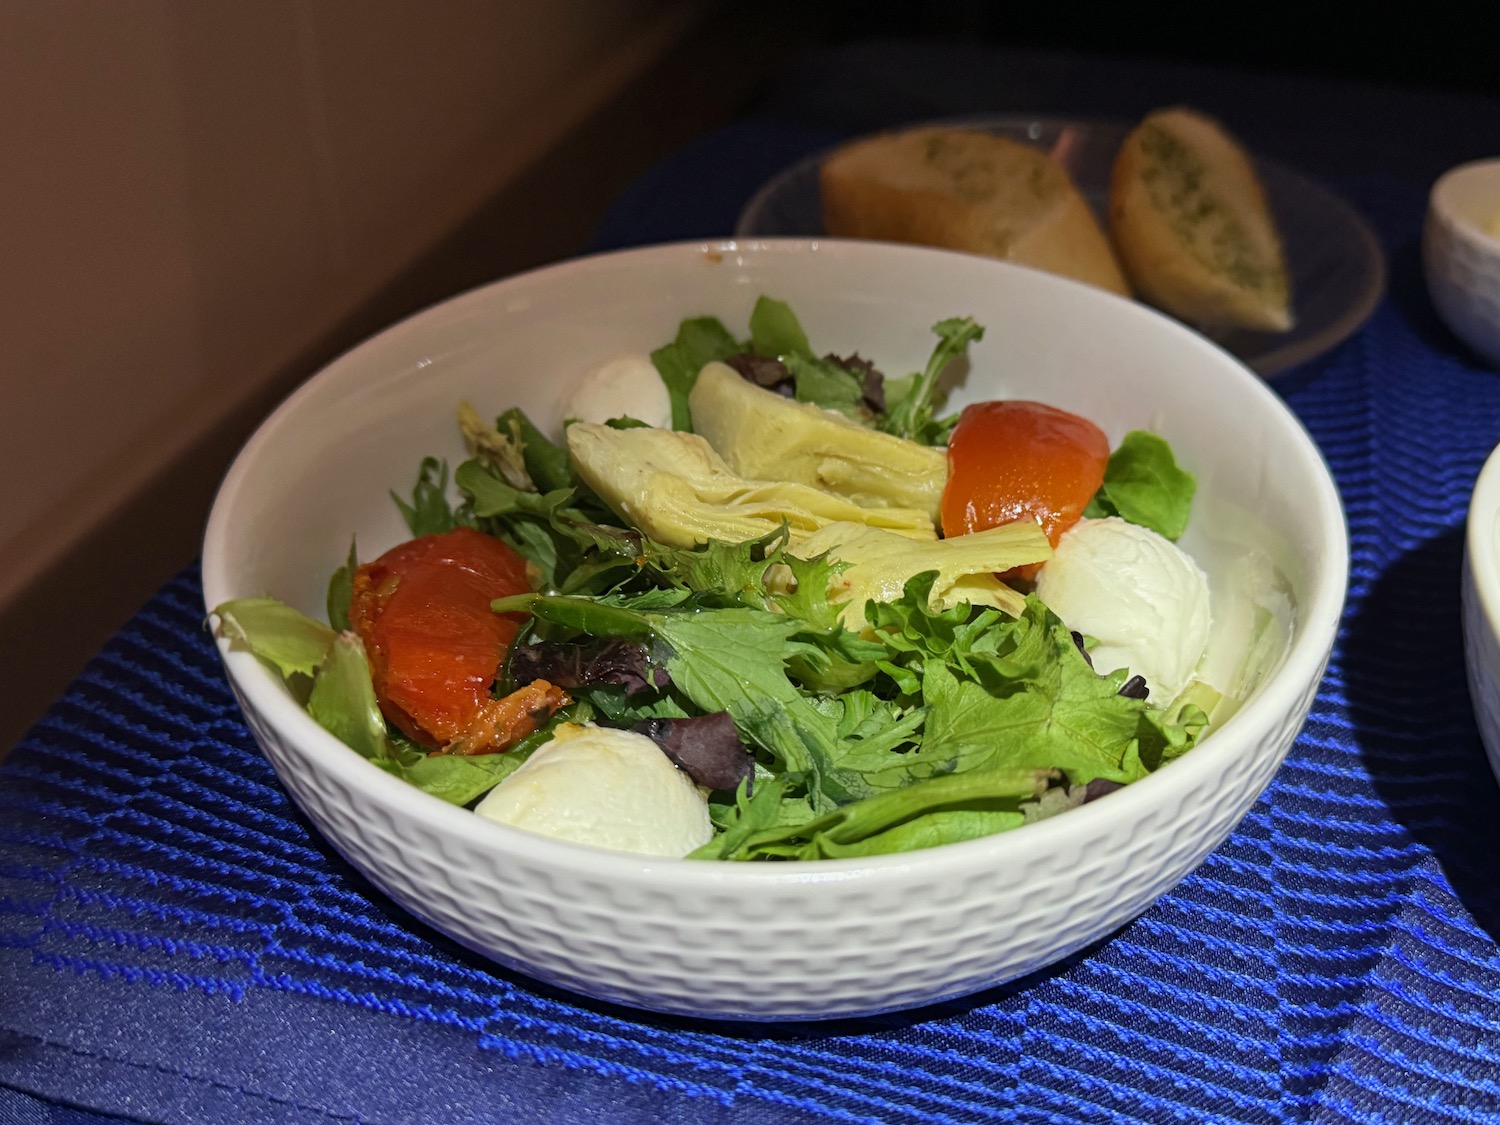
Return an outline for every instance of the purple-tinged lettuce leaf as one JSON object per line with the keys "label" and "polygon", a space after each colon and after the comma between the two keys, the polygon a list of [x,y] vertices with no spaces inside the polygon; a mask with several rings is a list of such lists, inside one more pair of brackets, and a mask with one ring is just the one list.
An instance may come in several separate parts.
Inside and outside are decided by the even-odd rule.
{"label": "purple-tinged lettuce leaf", "polygon": [[636,723],[631,729],[646,735],[658,744],[666,755],[699,785],[715,790],[736,790],[743,781],[748,787],[753,784],[754,759],[740,738],[732,716],[726,711],[686,718],[652,718]]}
{"label": "purple-tinged lettuce leaf", "polygon": [[581,688],[609,687],[621,690],[627,698],[660,692],[671,686],[666,669],[652,664],[646,646],[616,638],[581,643],[545,641],[512,646],[509,664],[509,676],[519,687],[541,679],[569,691]]}

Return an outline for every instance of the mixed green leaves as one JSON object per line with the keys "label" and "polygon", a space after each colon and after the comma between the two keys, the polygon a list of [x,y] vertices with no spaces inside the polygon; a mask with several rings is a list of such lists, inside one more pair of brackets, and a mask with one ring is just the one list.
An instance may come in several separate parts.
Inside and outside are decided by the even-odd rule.
{"label": "mixed green leaves", "polygon": [[[719,559],[706,571],[659,559],[660,573],[683,580],[683,586],[642,595],[613,594],[595,598],[532,594],[496,601],[495,610],[534,614],[538,629],[550,637],[623,637],[650,646],[652,661],[667,671],[671,686],[652,698],[626,702],[616,692],[580,693],[597,710],[620,722],[658,714],[728,713],[765,768],[753,795],[721,796],[717,819],[724,832],[699,854],[719,858],[823,857],[906,849],[991,833],[1023,824],[1029,803],[1042,798],[1051,784],[1131,783],[1190,745],[1198,729],[1166,720],[1143,701],[1119,694],[1126,674],[1096,675],[1064,625],[1034,596],[1019,618],[965,606],[934,610],[930,601],[933,574],[915,575],[899,600],[868,605],[865,631],[844,630],[826,607],[813,601],[810,619],[787,613],[788,599],[799,596],[812,576],[804,570],[798,596],[779,593],[768,576],[776,567],[813,565],[782,555],[773,545],[712,545]],[[834,667],[844,670],[837,693],[810,690],[805,677]],[[733,575],[738,584],[691,587],[694,577]]]}
{"label": "mixed green leaves", "polygon": [[389,494],[403,516],[413,537],[449,532],[461,524],[470,522],[462,510],[455,510],[448,498],[448,466],[446,462],[429,456],[423,460],[409,501],[393,491]]}
{"label": "mixed green leaves", "polygon": [[[982,339],[983,329],[969,317],[940,321],[933,330],[940,339],[924,370],[888,382],[868,361],[817,354],[795,314],[786,303],[764,295],[758,299],[749,320],[750,338],[738,341],[716,318],[696,318],[683,321],[673,342],[654,351],[651,357],[667,388],[672,406],[673,429],[692,430],[688,398],[702,366],[714,361],[737,363],[742,359],[761,369],[767,362],[783,373],[795,399],[838,411],[864,425],[930,445],[944,444],[957,418],[934,418],[946,394],[941,377],[952,361],[964,355],[969,343]],[[872,409],[871,402],[884,403],[884,409]]]}
{"label": "mixed green leaves", "polygon": [[1046,793],[1056,772],[1027,770],[981,771],[935,778],[839,807],[810,820],[788,824],[780,815],[786,787],[779,779],[761,786],[753,796],[738,792],[734,812],[724,832],[693,853],[690,858],[740,860],[771,858],[796,859],[830,859],[904,852],[989,835],[1025,824],[1025,808]]}
{"label": "mixed green leaves", "polygon": [[888,413],[879,427],[885,432],[931,445],[945,444],[957,419],[934,420],[934,414],[942,399],[940,377],[951,361],[966,353],[968,344],[982,339],[984,329],[969,317],[946,319],[933,327],[940,340],[923,372],[908,379],[905,384],[888,388]]}
{"label": "mixed green leaves", "polygon": [[244,647],[273,668],[321,726],[378,767],[443,800],[465,806],[490,789],[525,760],[533,743],[503,753],[479,755],[432,754],[389,729],[378,707],[365,648],[354,632],[338,632],[284,603],[272,598],[247,598],[224,603],[213,610],[222,634],[236,647]]}
{"label": "mixed green leaves", "polygon": [[[368,659],[348,615],[359,560],[354,545],[328,585],[329,627],[271,598],[242,599],[216,608],[221,634],[270,664],[318,722],[375,765],[449,802],[469,805],[520,765],[561,721],[598,721],[614,727],[726,714],[754,759],[754,777],[710,798],[716,836],[693,857],[731,860],[820,859],[901,852],[988,835],[1057,813],[1159,768],[1192,746],[1207,723],[1198,695],[1165,713],[1122,691],[1127,674],[1095,674],[1073,633],[1034,596],[1016,618],[985,606],[934,607],[934,572],[912,575],[894,602],[866,604],[861,625],[829,597],[844,563],[791,555],[789,528],[743,543],[711,542],[692,550],[665,547],[624,525],[575,474],[566,451],[516,408],[489,423],[463,405],[459,421],[470,456],[453,470],[437,458],[423,460],[408,497],[393,495],[414,537],[471,526],[506,541],[529,561],[535,592],[494,601],[493,609],[532,616],[517,649],[567,646],[593,653],[628,643],[640,664],[630,676],[580,676],[568,681],[573,703],[505,754],[432,754],[386,723],[372,687]],[[718,360],[784,381],[778,388],[883,432],[935,446],[945,443],[956,419],[940,417],[946,375],[984,331],[969,317],[934,325],[938,342],[924,370],[887,381],[865,360],[818,356],[788,305],[762,296],[740,341],[713,317],[684,320],[674,340],[651,354],[671,398],[674,429],[691,429],[688,396],[703,365]],[[1136,430],[1116,449],[1088,515],[1119,515],[1175,539],[1185,527],[1195,484],[1159,437]],[[500,674],[493,691],[503,695],[528,678],[519,667]]]}

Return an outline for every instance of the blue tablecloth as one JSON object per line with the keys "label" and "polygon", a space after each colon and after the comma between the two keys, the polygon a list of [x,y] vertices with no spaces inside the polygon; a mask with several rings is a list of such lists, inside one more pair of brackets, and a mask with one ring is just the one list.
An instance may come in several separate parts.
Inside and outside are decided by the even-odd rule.
{"label": "blue tablecloth", "polygon": [[[1463,516],[1478,467],[1500,436],[1500,376],[1482,367],[1433,320],[1415,255],[1426,188],[1434,173],[1500,137],[1497,103],[1129,63],[1082,67],[1066,57],[890,45],[823,55],[795,66],[757,115],[691,145],[626,192],[599,230],[596,247],[727,232],[749,192],[782,165],[856,128],[943,113],[1027,109],[1126,116],[1161,101],[1195,101],[1237,123],[1256,146],[1323,178],[1372,219],[1391,258],[1391,291],[1363,332],[1277,383],[1332,464],[1347,510],[1353,546],[1350,599],[1327,678],[1286,765],[1234,835],[1179,887],[1122,930],[1047,972],[959,1002],[885,1018],[826,1025],[736,1026],[660,1018],[581,1000],[495,968],[400,913],[326,846],[287,799],[238,716],[204,628],[196,571],[180,574],[108,645],[0,769],[0,1124],[98,1122],[109,1116],[155,1121],[655,1121],[1500,1122],[1500,794],[1478,741],[1464,681],[1458,598]],[[1359,112],[1340,139],[1268,109],[1303,105],[1331,131],[1340,111]],[[1452,101],[1469,116],[1430,118],[1425,140],[1391,128],[1393,113],[1416,125]]]}

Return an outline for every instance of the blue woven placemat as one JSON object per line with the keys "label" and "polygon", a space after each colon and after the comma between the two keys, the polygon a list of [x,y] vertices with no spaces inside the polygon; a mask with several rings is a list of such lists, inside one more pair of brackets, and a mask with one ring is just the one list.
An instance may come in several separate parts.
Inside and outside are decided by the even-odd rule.
{"label": "blue woven placemat", "polygon": [[[1373,219],[1391,252],[1392,292],[1363,333],[1278,384],[1332,464],[1347,509],[1354,551],[1349,603],[1327,678],[1287,764],[1235,834],[1177,889],[1121,931],[1051,971],[963,1001],[877,1020],[789,1027],[692,1024],[589,1003],[496,969],[397,911],[315,836],[282,791],[239,718],[204,629],[196,572],[180,574],[114,639],[0,769],[0,1123],[94,1121],[70,1105],[142,1120],[587,1121],[1459,1122],[1500,1121],[1500,795],[1476,736],[1464,681],[1458,598],[1463,516],[1478,467],[1500,436],[1500,377],[1479,367],[1431,318],[1415,259],[1421,188],[1373,179],[1336,184]],[[748,173],[811,148],[812,134],[751,127],[719,133],[682,160],[739,160]],[[648,176],[604,225],[600,244],[661,236],[663,195]],[[726,230],[722,209],[676,213],[675,236]]]}

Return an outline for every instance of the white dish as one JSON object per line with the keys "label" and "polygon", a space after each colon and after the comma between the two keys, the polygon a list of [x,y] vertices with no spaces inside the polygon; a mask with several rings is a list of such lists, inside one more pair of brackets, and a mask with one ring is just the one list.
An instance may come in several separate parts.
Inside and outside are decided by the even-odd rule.
{"label": "white dish", "polygon": [[[1384,291],[1386,270],[1378,239],[1358,213],[1334,193],[1274,161],[1257,159],[1256,166],[1283,239],[1291,280],[1295,328],[1285,333],[1236,331],[1217,336],[1217,342],[1263,376],[1271,377],[1328,351],[1358,330],[1372,313]],[[1104,222],[1111,166],[1129,125],[1025,115],[953,119],[940,124],[979,128],[1045,148],[1068,172]],[[784,170],[762,187],[741,212],[734,232],[740,237],[815,237],[823,234],[818,173],[825,154],[818,153]]]}
{"label": "white dish", "polygon": [[1423,262],[1429,293],[1437,312],[1448,327],[1491,365],[1500,366],[1500,238],[1495,228],[1500,219],[1500,158],[1463,164],[1440,177],[1431,190],[1423,235]]}
{"label": "white dish", "polygon": [[1500,779],[1500,448],[1491,453],[1477,479],[1468,512],[1462,578],[1462,614],[1467,678],[1476,722],[1493,771]]}
{"label": "white dish", "polygon": [[[792,240],[662,246],[574,261],[499,282],[436,307],[382,333],[317,374],[266,421],[237,458],[215,502],[203,549],[206,604],[267,592],[321,614],[326,580],[355,535],[366,558],[407,537],[386,489],[407,490],[423,455],[464,456],[452,415],[461,398],[492,414],[515,404],[552,427],[574,382],[611,355],[648,350],[673,337],[681,317],[714,314],[741,332],[759,293],[790,301],[818,348],[873,356],[893,374],[921,367],[931,347],[930,325],[949,316],[971,314],[988,328],[954,404],[994,397],[1034,398],[1094,418],[1114,442],[1136,426],[1159,431],[1199,478],[1197,511],[1184,543],[1215,583],[1214,674],[1224,686],[1246,669],[1239,711],[1187,756],[1142,781],[1059,817],[990,838],[903,855],[802,864],[730,864],[653,860],[534,836],[454,809],[381,771],[322,731],[254,657],[219,642],[230,680],[255,735],[292,797],[340,852],[404,908],[471,948],[534,977],[608,1001],[698,1016],[805,1019],[887,1011],[960,995],[1040,969],[1124,924],[1193,869],[1234,827],[1274,773],[1305,717],[1330,650],[1344,597],[1348,547],[1338,497],[1318,450],[1281,401],[1245,367],[1201,337],[1142,306],[1066,280],[978,257],[914,247]],[[1274,611],[1259,614],[1246,590],[1264,592]]]}

